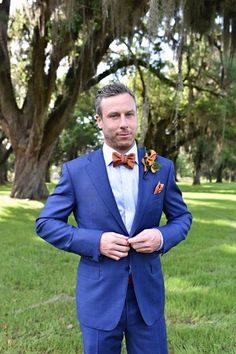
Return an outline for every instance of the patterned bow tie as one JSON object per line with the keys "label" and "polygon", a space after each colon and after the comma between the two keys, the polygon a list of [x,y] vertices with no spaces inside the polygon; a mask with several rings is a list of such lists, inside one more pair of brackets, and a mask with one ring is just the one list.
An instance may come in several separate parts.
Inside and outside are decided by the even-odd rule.
{"label": "patterned bow tie", "polygon": [[133,169],[133,168],[135,164],[135,154],[133,153],[131,153],[127,155],[123,155],[113,151],[112,156],[113,167],[118,167],[116,166],[124,165],[126,168]]}

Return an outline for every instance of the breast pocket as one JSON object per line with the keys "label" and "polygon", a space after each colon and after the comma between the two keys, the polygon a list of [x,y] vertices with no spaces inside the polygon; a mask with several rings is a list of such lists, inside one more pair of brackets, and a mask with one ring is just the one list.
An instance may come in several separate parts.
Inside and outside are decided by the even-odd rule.
{"label": "breast pocket", "polygon": [[78,272],[78,275],[86,277],[90,279],[99,279],[100,275],[100,263],[98,263],[82,257],[80,261]]}
{"label": "breast pocket", "polygon": [[158,201],[156,202],[164,200],[163,199],[164,193],[162,192],[160,193],[153,194],[155,193],[153,193],[151,197],[151,198],[154,202]]}

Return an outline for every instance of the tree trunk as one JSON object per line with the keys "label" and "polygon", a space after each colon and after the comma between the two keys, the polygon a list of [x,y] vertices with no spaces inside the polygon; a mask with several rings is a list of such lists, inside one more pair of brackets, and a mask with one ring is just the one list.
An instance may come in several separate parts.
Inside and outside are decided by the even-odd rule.
{"label": "tree trunk", "polygon": [[48,183],[52,182],[51,181],[51,164],[49,159],[46,169],[46,174],[45,181]]}
{"label": "tree trunk", "polygon": [[199,185],[201,184],[200,180],[201,176],[201,169],[203,158],[201,146],[200,144],[200,148],[197,152],[195,157],[193,161],[194,163],[194,172],[193,181],[193,185]]}
{"label": "tree trunk", "polygon": [[224,167],[222,163],[221,163],[218,168],[216,172],[216,183],[222,183],[223,177],[223,169]]}
{"label": "tree trunk", "polygon": [[47,198],[48,194],[48,190],[46,184],[46,172],[48,165],[48,159],[50,155],[48,149],[46,154],[45,152],[39,159],[33,154],[16,154],[15,171],[15,176],[11,193],[11,197],[15,198],[26,199],[31,199],[38,200]]}
{"label": "tree trunk", "polygon": [[0,146],[0,185],[8,182],[7,176],[8,168],[8,159],[10,155],[13,151],[12,146],[9,147],[11,148],[6,149]]}
{"label": "tree trunk", "polygon": [[[4,0],[0,5],[0,120],[2,128],[12,144],[16,158],[15,163],[15,176],[11,196],[16,198],[43,199],[47,197],[48,193],[45,181],[48,162],[53,148],[57,139],[62,131],[67,125],[72,116],[74,108],[78,101],[80,94],[91,87],[91,79],[95,76],[97,67],[107,52],[110,45],[114,39],[133,35],[133,30],[147,10],[149,3],[145,0],[141,0],[137,3],[133,0],[124,0],[114,3],[115,9],[108,6],[106,10],[106,16],[102,20],[103,8],[100,1],[95,1],[85,7],[75,2],[70,16],[62,11],[61,18],[57,18],[56,8],[57,2],[34,1],[36,18],[32,17],[32,24],[29,28],[31,45],[26,85],[26,92],[21,108],[17,105],[15,90],[11,74],[10,54],[8,50],[8,41],[11,36],[8,32],[8,27],[10,8],[10,0]],[[71,64],[63,80],[59,85],[61,89],[57,89],[58,81],[57,71],[63,58],[68,58]],[[117,28],[113,27],[114,14],[118,17]],[[60,26],[67,18],[68,26]],[[57,21],[59,26],[52,29],[55,25]],[[82,21],[74,20],[77,18],[83,19]],[[52,48],[49,54],[48,47]],[[51,21],[56,16],[56,21]],[[54,106],[50,107],[53,101]]]}
{"label": "tree trunk", "polygon": [[7,177],[7,165],[5,161],[4,163],[0,164],[0,185],[2,185],[8,182]]}
{"label": "tree trunk", "polygon": [[201,184],[200,180],[201,176],[201,170],[199,169],[198,168],[195,172],[193,180],[193,185],[199,185]]}

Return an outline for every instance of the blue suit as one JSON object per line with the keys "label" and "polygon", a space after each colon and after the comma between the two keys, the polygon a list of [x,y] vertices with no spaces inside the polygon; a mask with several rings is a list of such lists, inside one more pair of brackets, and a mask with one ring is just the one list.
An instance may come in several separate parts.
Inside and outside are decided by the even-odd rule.
{"label": "blue suit", "polygon": [[[141,314],[146,324],[151,325],[164,315],[164,286],[160,258],[160,253],[165,253],[185,238],[191,224],[191,216],[182,198],[181,193],[175,182],[175,175],[172,162],[158,155],[157,160],[161,167],[157,173],[145,173],[141,161],[144,155],[144,150],[139,147],[139,193],[136,213],[130,234],[130,238],[147,228],[158,228],[163,236],[163,247],[161,251],[148,254],[138,253],[131,248],[129,256],[116,261],[99,254],[100,238],[103,232],[111,231],[128,236],[126,228],[119,213],[109,182],[103,156],[102,149],[90,153],[68,162],[63,167],[61,179],[50,197],[36,222],[37,233],[48,242],[60,249],[80,255],[81,257],[78,269],[76,297],[78,317],[83,325],[97,329],[110,330],[116,327],[122,313],[127,291],[129,273],[131,268],[135,293]],[[73,212],[78,228],[67,224],[68,216]],[[154,194],[154,190],[159,181],[165,186],[161,193]],[[167,219],[166,225],[158,226],[163,210]]]}

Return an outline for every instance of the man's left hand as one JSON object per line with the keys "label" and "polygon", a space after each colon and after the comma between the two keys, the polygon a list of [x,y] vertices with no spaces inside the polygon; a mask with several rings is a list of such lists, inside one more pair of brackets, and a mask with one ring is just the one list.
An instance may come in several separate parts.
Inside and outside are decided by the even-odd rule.
{"label": "man's left hand", "polygon": [[157,229],[145,229],[134,237],[128,239],[129,244],[133,247],[132,248],[138,252],[145,253],[151,253],[155,251],[159,250],[160,246],[161,246],[162,238],[161,232]]}

